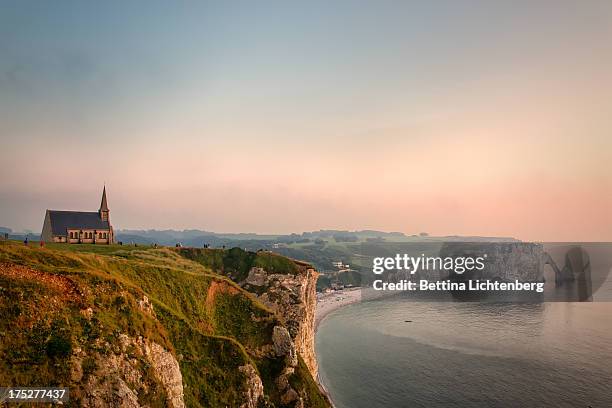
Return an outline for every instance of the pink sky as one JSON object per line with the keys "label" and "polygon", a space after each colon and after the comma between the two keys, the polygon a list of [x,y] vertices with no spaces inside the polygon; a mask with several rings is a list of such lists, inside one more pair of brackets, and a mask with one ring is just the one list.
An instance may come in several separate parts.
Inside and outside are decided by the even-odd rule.
{"label": "pink sky", "polygon": [[96,210],[103,183],[107,185],[112,220],[116,228],[197,228],[221,232],[287,233],[323,229],[375,229],[416,233],[504,236],[543,241],[612,240],[612,11],[612,2],[567,3],[562,7],[481,3],[478,8],[459,8],[449,5],[390,5],[330,8],[314,4],[301,12],[281,6],[257,13],[220,7],[205,10],[161,9],[92,9],[82,4],[69,12],[11,9],[1,18],[7,29],[0,51],[0,226],[40,231],[45,209]]}

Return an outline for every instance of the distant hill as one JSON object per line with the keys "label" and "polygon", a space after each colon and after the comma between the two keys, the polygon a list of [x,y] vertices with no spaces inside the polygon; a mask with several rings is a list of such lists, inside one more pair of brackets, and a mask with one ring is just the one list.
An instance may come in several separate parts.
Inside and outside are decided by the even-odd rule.
{"label": "distant hill", "polygon": [[209,244],[215,243],[234,243],[240,241],[251,241],[255,244],[258,242],[292,242],[300,240],[314,240],[318,238],[322,239],[355,237],[358,239],[375,238],[396,239],[407,239],[406,235],[399,232],[387,232],[371,230],[354,231],[336,230],[322,230],[309,232],[288,234],[267,234],[245,233],[217,233],[208,231],[193,229],[180,231],[176,230],[122,230],[118,229],[115,232],[117,238],[126,242],[149,243],[155,242],[164,245],[173,245],[180,242],[185,245],[188,243],[194,243],[201,247],[207,240]]}
{"label": "distant hill", "polygon": [[[159,231],[155,230],[119,230],[116,235],[117,239],[125,244],[135,243],[145,245],[156,244],[172,246],[180,242],[185,247],[202,247],[206,245],[218,248],[239,247],[250,251],[269,250],[294,259],[298,259],[313,264],[323,275],[319,280],[319,290],[331,286],[333,280],[346,284],[358,285],[360,280],[358,274],[364,266],[359,263],[359,257],[354,256],[360,253],[363,244],[369,245],[412,242],[508,242],[517,241],[516,239],[501,237],[453,236],[435,237],[424,233],[410,236],[400,232],[388,232],[372,230],[325,230],[279,235],[260,235],[252,233],[217,233],[193,229],[184,231],[168,230]],[[353,265],[356,272],[339,274],[333,263],[340,261]]]}

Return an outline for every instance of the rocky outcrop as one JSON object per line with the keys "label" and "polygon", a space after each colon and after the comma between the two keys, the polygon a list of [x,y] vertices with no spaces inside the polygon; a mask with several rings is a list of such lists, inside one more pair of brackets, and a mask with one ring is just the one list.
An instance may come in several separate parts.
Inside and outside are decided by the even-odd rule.
{"label": "rocky outcrop", "polygon": [[141,342],[141,344],[144,349],[145,355],[151,363],[154,372],[156,376],[160,381],[166,393],[168,406],[175,408],[184,407],[182,377],[178,362],[171,353],[163,349],[159,344],[152,342]]}
{"label": "rocky outcrop", "polygon": [[258,408],[260,399],[264,396],[264,391],[263,384],[255,368],[250,364],[239,367],[239,371],[246,376],[246,381],[245,402],[239,408]]}
{"label": "rocky outcrop", "polygon": [[[111,406],[116,407],[134,408],[141,407],[140,400],[145,400],[155,386],[160,386],[166,396],[166,406],[174,408],[184,408],[182,377],[178,362],[174,356],[157,343],[146,340],[141,337],[133,338],[121,333],[117,347],[100,341],[96,346],[99,351],[87,353],[78,348],[74,351],[72,358],[72,381],[83,383],[84,394],[80,405],[84,407],[99,408]],[[147,375],[146,367],[150,367],[152,377]]]}
{"label": "rocky outcrop", "polygon": [[152,302],[149,299],[145,294],[142,299],[138,301],[138,305],[140,310],[144,313],[154,318],[156,317]]}
{"label": "rocky outcrop", "polygon": [[273,335],[272,337],[274,350],[277,357],[285,357],[286,362],[288,366],[293,367],[297,366],[298,360],[296,348],[294,343],[288,331],[285,327],[279,326],[275,326],[273,330]]}
{"label": "rocky outcrop", "polygon": [[298,364],[298,359],[295,345],[287,329],[281,326],[276,326],[273,330],[273,345],[274,351],[277,357],[283,357],[286,364],[285,368],[277,378],[275,382],[278,390],[281,395],[281,403],[285,405],[293,403],[298,407],[303,405],[303,401],[297,391],[290,385],[289,378],[295,372],[295,368]]}
{"label": "rocky outcrop", "polygon": [[296,274],[275,274],[258,267],[251,268],[245,280],[238,283],[244,288],[256,294],[261,301],[280,315],[284,327],[275,328],[274,334],[279,340],[282,336],[280,328],[287,332],[297,352],[303,359],[313,378],[317,378],[318,368],[314,348],[314,338],[316,299],[316,281],[319,274],[307,263],[295,262],[299,265]]}

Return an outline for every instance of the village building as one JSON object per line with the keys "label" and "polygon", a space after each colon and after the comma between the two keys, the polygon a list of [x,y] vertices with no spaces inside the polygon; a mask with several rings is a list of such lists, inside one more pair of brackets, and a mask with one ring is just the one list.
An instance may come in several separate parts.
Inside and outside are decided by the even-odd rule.
{"label": "village building", "polygon": [[41,237],[41,240],[46,242],[67,243],[112,244],[114,241],[114,235],[109,215],[110,213],[107,202],[105,187],[104,186],[100,208],[97,212],[65,211],[47,210],[45,216]]}

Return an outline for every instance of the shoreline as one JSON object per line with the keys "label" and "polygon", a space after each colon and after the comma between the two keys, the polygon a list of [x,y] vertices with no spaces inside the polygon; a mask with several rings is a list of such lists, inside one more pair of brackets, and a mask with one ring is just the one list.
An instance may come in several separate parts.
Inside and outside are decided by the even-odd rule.
{"label": "shoreline", "polygon": [[315,334],[321,321],[323,321],[326,316],[332,312],[342,307],[361,301],[361,287],[357,287],[355,288],[345,289],[342,291],[317,295],[317,301],[315,315]]}
{"label": "shoreline", "polygon": [[[317,300],[315,314],[315,328],[314,326],[315,336],[318,329],[319,324],[332,312],[348,305],[361,301],[361,287],[346,289],[342,291],[335,292],[324,294],[317,294]],[[320,389],[328,398],[332,408],[336,407],[335,406],[331,395],[321,380],[320,375],[317,375],[316,381]]]}

